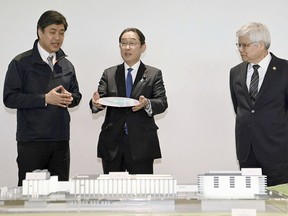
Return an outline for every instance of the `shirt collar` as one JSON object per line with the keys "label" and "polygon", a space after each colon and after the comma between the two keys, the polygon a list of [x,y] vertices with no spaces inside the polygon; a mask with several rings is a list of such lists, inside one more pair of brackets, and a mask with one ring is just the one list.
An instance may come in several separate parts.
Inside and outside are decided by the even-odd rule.
{"label": "shirt collar", "polygon": [[[45,49],[42,48],[39,42],[38,41],[37,47],[40,55],[44,62],[47,62],[47,59],[50,54],[50,53],[48,53]],[[55,53],[51,53],[54,57],[53,59],[55,62],[56,58],[56,54]]]}
{"label": "shirt collar", "polygon": [[[265,56],[266,57],[262,59],[258,64],[260,67],[264,69],[264,71],[266,71],[268,67],[271,60],[271,58],[272,58],[270,53],[269,53]],[[256,64],[252,64],[252,62],[249,66],[249,69],[252,69],[252,66]]]}
{"label": "shirt collar", "polygon": [[134,70],[131,72],[137,72],[140,65],[140,61],[139,61],[131,67],[126,64],[128,63],[124,63],[125,70],[126,72],[128,68],[132,68]]}

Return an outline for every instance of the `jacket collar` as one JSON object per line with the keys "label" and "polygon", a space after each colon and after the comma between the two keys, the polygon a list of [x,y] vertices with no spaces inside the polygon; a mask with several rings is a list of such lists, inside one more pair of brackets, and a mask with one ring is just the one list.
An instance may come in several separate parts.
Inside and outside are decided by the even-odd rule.
{"label": "jacket collar", "polygon": [[[126,89],[125,74],[125,70],[124,63],[123,63],[119,65],[118,66],[116,70],[115,81],[117,86],[118,92],[120,97],[126,97]],[[136,92],[140,83],[139,82],[143,77],[143,75],[146,70],[146,68],[142,61],[141,63],[140,61],[140,66],[139,66],[135,80],[132,87],[131,97],[134,97],[137,92]],[[136,91],[133,90],[135,89]]]}
{"label": "jacket collar", "polygon": [[275,77],[275,72],[276,74],[279,67],[279,58],[278,58],[274,55],[271,53],[270,52],[271,56],[271,60],[268,66],[267,71],[264,78],[262,85],[257,95],[256,100],[256,102],[258,97],[258,100],[262,97],[260,96],[264,94],[262,93],[269,89],[270,84],[271,86],[272,81],[276,76]]}
{"label": "jacket collar", "polygon": [[[277,72],[279,64],[279,58],[277,58],[273,53],[269,53],[271,54],[271,60],[267,69],[262,85],[256,97],[255,105],[256,107],[257,101],[261,100],[261,96],[262,96],[264,92],[268,90],[270,85],[272,81],[275,77],[275,72]],[[241,72],[240,78],[242,87],[245,88],[244,94],[252,107],[252,102],[249,95],[248,89],[246,84],[247,74],[247,68],[249,64],[250,63],[245,62],[240,65],[241,66],[240,70],[244,72],[242,74]]]}
{"label": "jacket collar", "polygon": [[[36,39],[33,46],[32,57],[32,63],[41,64],[46,64],[41,57],[37,46],[39,40],[37,39]],[[62,49],[59,49],[56,53],[56,59],[57,61],[61,59],[62,58],[67,56]]]}

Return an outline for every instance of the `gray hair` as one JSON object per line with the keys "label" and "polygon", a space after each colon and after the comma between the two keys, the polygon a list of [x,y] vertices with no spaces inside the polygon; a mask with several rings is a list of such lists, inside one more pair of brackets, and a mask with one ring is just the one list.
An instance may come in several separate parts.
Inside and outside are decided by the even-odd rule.
{"label": "gray hair", "polygon": [[268,29],[264,24],[255,22],[250,22],[241,27],[236,33],[236,37],[244,37],[242,36],[248,37],[251,41],[252,42],[258,42],[263,41],[267,50],[269,49],[271,42],[271,38],[270,33]]}

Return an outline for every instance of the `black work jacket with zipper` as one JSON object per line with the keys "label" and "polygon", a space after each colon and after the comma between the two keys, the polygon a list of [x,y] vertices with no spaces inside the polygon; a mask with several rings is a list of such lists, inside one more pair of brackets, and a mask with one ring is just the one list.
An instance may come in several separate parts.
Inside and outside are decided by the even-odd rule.
{"label": "black work jacket with zipper", "polygon": [[60,49],[56,54],[56,61],[53,72],[50,67],[40,56],[37,45],[38,40],[36,40],[32,49],[20,54],[13,59],[9,65],[4,84],[3,101],[6,107],[14,109],[17,109],[17,124],[16,141],[64,141],[70,139],[70,115],[67,108],[63,108],[55,105],[45,104],[45,94],[57,86],[61,85],[68,91],[72,93],[73,101],[69,107],[73,107],[78,105],[82,96],[79,90],[78,82],[76,76],[74,67],[70,61],[66,59],[65,53]]}

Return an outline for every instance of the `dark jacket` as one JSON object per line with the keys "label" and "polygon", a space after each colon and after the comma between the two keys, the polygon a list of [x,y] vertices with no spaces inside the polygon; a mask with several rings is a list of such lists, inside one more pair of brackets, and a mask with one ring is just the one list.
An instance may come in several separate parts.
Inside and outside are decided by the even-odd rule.
{"label": "dark jacket", "polygon": [[[132,88],[131,97],[138,100],[141,95],[142,95],[150,100],[153,112],[153,117],[149,117],[144,108],[136,112],[133,112],[131,107],[127,108],[107,107],[105,120],[102,126],[102,130],[99,137],[98,144],[98,157],[103,158],[106,160],[113,160],[118,151],[118,140],[124,132],[124,124],[126,123],[128,130],[128,137],[132,156],[135,161],[143,161],[157,158],[161,158],[161,152],[157,132],[158,128],[156,124],[155,125],[154,115],[156,115],[164,112],[168,106],[167,101],[166,93],[163,81],[161,70],[144,64],[141,62]],[[106,69],[103,74],[98,87],[98,91],[101,97],[126,97],[125,80],[125,73],[124,64],[123,64]],[[91,100],[90,102],[90,107],[92,107]]]}
{"label": "dark jacket", "polygon": [[275,56],[271,53],[272,58],[268,68],[261,87],[256,97],[256,101],[253,107],[246,84],[247,70],[248,63],[244,62],[231,69],[230,74],[230,87],[232,99],[236,116],[236,147],[238,160],[242,162],[246,160],[252,145],[256,157],[259,161],[269,163],[276,163],[288,161],[288,85],[288,64],[286,60],[280,59]]}
{"label": "dark jacket", "polygon": [[14,109],[17,109],[17,132],[16,137],[17,141],[58,141],[69,140],[70,134],[70,116],[67,108],[51,105],[45,105],[45,94],[55,87],[61,85],[68,91],[72,93],[73,101],[69,107],[73,107],[79,104],[82,96],[79,89],[74,68],[70,61],[67,60],[64,52],[60,49],[56,54],[56,59],[57,61],[54,66],[54,72],[52,72],[48,64],[43,61],[39,53],[37,46],[38,40],[36,40],[32,50],[27,51],[15,57],[8,66],[8,70],[5,79],[3,96],[3,100],[6,107]]}

